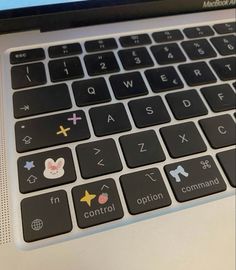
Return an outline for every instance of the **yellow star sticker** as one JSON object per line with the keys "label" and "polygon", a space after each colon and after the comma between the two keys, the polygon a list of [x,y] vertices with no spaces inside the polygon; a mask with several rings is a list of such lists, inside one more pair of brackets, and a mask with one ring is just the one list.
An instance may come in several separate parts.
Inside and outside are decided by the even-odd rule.
{"label": "yellow star sticker", "polygon": [[80,202],[86,202],[90,207],[91,205],[91,201],[97,196],[94,194],[90,194],[86,189],[85,194],[85,196],[80,199]]}

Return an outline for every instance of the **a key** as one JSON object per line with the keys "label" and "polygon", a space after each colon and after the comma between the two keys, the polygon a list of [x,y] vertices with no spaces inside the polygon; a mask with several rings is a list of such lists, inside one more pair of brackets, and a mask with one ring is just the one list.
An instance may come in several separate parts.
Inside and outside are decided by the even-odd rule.
{"label": "a key", "polygon": [[55,58],[68,56],[80,54],[82,53],[82,49],[80,44],[78,43],[71,43],[69,44],[65,44],[53,46],[49,47],[48,51],[50,59],[51,58]]}
{"label": "a key", "polygon": [[41,48],[35,48],[37,49],[24,50],[12,52],[10,54],[10,63],[13,64],[19,64],[28,62],[32,62],[42,60],[46,59],[45,58],[45,53],[43,49]]}
{"label": "a key", "polygon": [[76,176],[75,171],[71,150],[68,148],[62,148],[56,150],[44,152],[27,156],[21,157],[19,158],[17,163],[18,165],[19,187],[21,193],[26,193],[39,190],[73,182],[76,180]]}
{"label": "a key", "polygon": [[72,229],[72,225],[67,195],[65,191],[60,190],[58,191],[44,194],[32,197],[27,198],[22,200],[21,205],[23,232],[24,240],[27,242],[31,242],[47,238],[66,233],[70,232]]}
{"label": "a key", "polygon": [[148,130],[150,131],[146,131],[133,134],[120,137],[120,143],[127,163],[128,167],[133,168],[150,164],[163,161],[165,160],[165,156],[158,139],[156,133],[152,130]]}
{"label": "a key", "polygon": [[217,74],[219,78],[223,81],[232,80],[236,79],[236,57],[227,57],[229,58],[224,58],[215,60],[211,60],[210,63],[213,68]]}
{"label": "a key", "polygon": [[90,109],[89,113],[91,118],[92,123],[96,136],[103,136],[117,133],[131,130],[131,125],[124,106],[122,103],[115,103],[117,104],[108,105],[94,108]]}
{"label": "a key", "polygon": [[128,73],[110,76],[110,82],[114,93],[117,99],[123,99],[138,96],[147,94],[148,92],[147,88],[144,82],[140,73],[138,72],[131,72],[133,73]]}
{"label": "a key", "polygon": [[62,110],[71,108],[72,106],[68,88],[67,84],[58,84],[60,85],[55,85],[24,91],[17,92],[13,94],[14,114],[15,118],[19,118],[36,115],[44,113]]}
{"label": "a key", "polygon": [[180,30],[168,30],[164,31],[158,32],[153,33],[153,37],[156,43],[168,42],[182,40],[184,39],[184,37]]}
{"label": "a key", "polygon": [[97,40],[86,41],[84,45],[87,52],[94,52],[108,50],[116,49],[118,47],[115,39],[113,38],[109,38],[105,39],[101,39]]}
{"label": "a key", "polygon": [[165,68],[152,69],[145,71],[145,74],[153,92],[157,93],[170,90],[180,89],[184,86],[181,80],[174,67],[163,67]]}
{"label": "a key", "polygon": [[236,108],[236,95],[231,86],[227,84],[213,86],[202,88],[201,91],[211,108],[214,112],[219,112],[228,110]]}
{"label": "a key", "polygon": [[129,102],[129,107],[134,120],[137,127],[140,128],[156,125],[165,123],[170,122],[170,117],[166,108],[160,96],[156,96],[154,97],[149,97],[147,98],[134,100]]}
{"label": "a key", "polygon": [[205,144],[201,136],[194,123],[192,122],[186,122],[188,123],[179,124],[162,128],[161,129],[161,134],[166,145],[171,156],[171,157],[176,158],[190,155],[206,151],[207,149]]}
{"label": "a key", "polygon": [[133,215],[153,210],[162,208],[171,205],[171,200],[165,185],[162,177],[158,169],[154,168],[150,169],[128,174],[120,176],[120,180],[129,212]]}
{"label": "a key", "polygon": [[72,82],[72,87],[76,103],[79,107],[91,105],[95,104],[108,102],[111,101],[111,97],[105,80],[104,78],[94,78],[96,79],[83,80],[77,81],[73,83]]}
{"label": "a key", "polygon": [[214,46],[220,54],[224,56],[228,55],[232,55],[236,53],[236,36],[232,35],[227,35],[229,36],[216,37],[212,38],[211,41],[212,42]]}
{"label": "a key", "polygon": [[217,24],[213,26],[215,30],[218,34],[225,34],[232,33],[236,32],[236,23],[234,22],[227,22],[229,23],[225,23]]}
{"label": "a key", "polygon": [[15,66],[11,68],[11,74],[12,88],[14,89],[18,89],[36,86],[43,85],[47,82],[45,70],[43,63],[36,63],[32,64],[27,64],[23,65]]}
{"label": "a key", "polygon": [[16,148],[19,153],[42,148],[59,145],[72,142],[79,141],[90,138],[90,133],[88,128],[87,121],[85,115],[83,111],[74,111],[60,114],[56,114],[44,117],[36,118],[28,120],[17,122],[15,126],[16,142]]}
{"label": "a key", "polygon": [[220,192],[225,191],[226,189],[226,185],[212,157],[210,156],[204,156],[202,157],[188,160],[172,164],[165,166],[165,171],[174,193],[175,197],[179,202],[183,202],[206,196]]}
{"label": "a key", "polygon": [[200,26],[196,27],[186,28],[183,30],[186,36],[191,39],[196,38],[211,36],[215,35],[214,34],[214,32],[210,26]]}
{"label": "a key", "polygon": [[174,93],[166,95],[167,100],[172,111],[176,119],[180,120],[198,116],[204,115],[208,113],[208,112],[199,95],[196,90],[186,90],[188,91],[177,92],[179,93]]}
{"label": "a key", "polygon": [[103,175],[119,171],[123,169],[121,162],[117,149],[116,145],[113,139],[107,139],[105,140],[97,141],[78,145],[76,148],[77,155],[82,176],[82,177],[86,179]]}
{"label": "a key", "polygon": [[114,179],[107,179],[101,181],[95,182],[88,184],[77,186],[72,189],[72,193],[75,210],[76,215],[77,223],[80,228],[87,228],[93,226],[120,219],[122,218],[124,214]]}
{"label": "a key", "polygon": [[236,144],[236,125],[234,121],[230,115],[220,115],[222,116],[217,116],[200,120],[199,122],[208,140],[212,147],[216,149],[219,148]]}
{"label": "a key", "polygon": [[118,53],[119,56],[121,61],[124,68],[124,69],[129,70],[142,68],[149,67],[153,66],[154,64],[146,48],[136,48],[134,49],[120,50]]}
{"label": "a key", "polygon": [[139,35],[124,36],[119,39],[120,42],[123,47],[131,47],[135,46],[146,45],[151,44],[151,40],[148,34],[137,34]]}
{"label": "a key", "polygon": [[175,43],[170,43],[172,44],[159,45],[153,46],[152,45],[151,50],[158,64],[163,65],[171,64],[175,63],[184,62],[186,61],[186,57],[183,54],[179,46]]}
{"label": "a key", "polygon": [[70,57],[72,58],[68,58],[57,60],[52,60],[48,63],[51,80],[53,82],[57,82],[79,78],[83,78],[84,74],[79,57]]}
{"label": "a key", "polygon": [[179,69],[188,85],[191,86],[196,86],[206,84],[214,83],[216,82],[216,78],[205,62],[199,62],[195,63],[185,64],[179,66]]}

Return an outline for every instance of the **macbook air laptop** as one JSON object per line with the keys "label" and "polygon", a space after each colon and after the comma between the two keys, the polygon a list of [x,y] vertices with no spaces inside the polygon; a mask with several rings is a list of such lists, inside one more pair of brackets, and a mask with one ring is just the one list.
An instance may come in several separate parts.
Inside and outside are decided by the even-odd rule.
{"label": "macbook air laptop", "polygon": [[5,270],[37,270],[42,269],[71,270],[140,270],[178,270],[235,270],[235,256],[236,112],[235,1],[144,1],[120,0],[100,1],[30,0],[12,1],[0,0],[0,230],[0,269]]}

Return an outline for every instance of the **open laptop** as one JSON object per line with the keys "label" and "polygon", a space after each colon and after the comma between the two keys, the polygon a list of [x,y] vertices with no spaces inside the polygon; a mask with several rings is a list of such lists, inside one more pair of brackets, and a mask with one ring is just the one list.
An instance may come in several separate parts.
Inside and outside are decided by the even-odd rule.
{"label": "open laptop", "polygon": [[216,269],[235,270],[235,244],[236,124],[235,9],[235,1],[92,1],[43,0],[39,1],[12,1],[0,0],[0,225],[0,268],[5,270],[22,269],[77,269],[81,270],[104,269],[122,270],[157,269]]}

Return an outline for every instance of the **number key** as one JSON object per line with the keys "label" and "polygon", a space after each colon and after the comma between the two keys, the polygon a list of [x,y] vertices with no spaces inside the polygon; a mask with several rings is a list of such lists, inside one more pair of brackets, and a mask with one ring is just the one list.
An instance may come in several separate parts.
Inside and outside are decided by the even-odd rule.
{"label": "number key", "polygon": [[227,55],[231,55],[236,53],[236,36],[232,35],[227,35],[229,36],[218,37],[212,38],[211,41],[219,53],[224,56]]}

